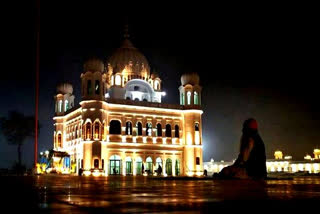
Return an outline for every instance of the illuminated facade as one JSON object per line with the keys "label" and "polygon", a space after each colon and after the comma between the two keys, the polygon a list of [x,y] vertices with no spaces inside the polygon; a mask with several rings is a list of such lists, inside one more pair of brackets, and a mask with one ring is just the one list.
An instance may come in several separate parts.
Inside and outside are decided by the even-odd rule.
{"label": "illuminated facade", "polygon": [[179,88],[180,98],[180,105],[166,104],[161,103],[161,99],[165,94],[162,90],[160,77],[155,74],[151,74],[149,64],[145,57],[134,47],[127,37],[120,48],[109,58],[105,65],[100,59],[90,59],[84,65],[84,69],[81,75],[81,92],[82,98],[79,106],[74,105],[73,87],[69,84],[62,84],[58,86],[55,98],[56,112],[54,119],[54,150],[63,151],[69,154],[76,173],[82,168],[84,175],[110,175],[114,174],[129,175],[156,175],[160,165],[162,169],[162,175],[169,176],[186,175],[190,176],[203,174],[202,149],[201,88],[198,74],[184,74],[181,78],[181,84]]}
{"label": "illuminated facade", "polygon": [[[294,161],[292,160],[292,156],[285,156],[283,160],[282,156],[283,158],[283,154],[280,150],[275,151],[274,155],[274,159],[268,159],[266,162],[267,172],[270,173],[282,172],[289,173],[307,172],[312,174],[316,173],[320,173],[320,160],[318,155],[320,151],[319,149],[314,149],[314,157],[313,159],[310,155],[306,155],[302,161]],[[219,172],[225,167],[233,164],[235,162],[225,162],[223,161],[219,162],[215,162],[212,158],[210,162],[204,162],[204,169],[207,170],[208,174],[218,173]]]}

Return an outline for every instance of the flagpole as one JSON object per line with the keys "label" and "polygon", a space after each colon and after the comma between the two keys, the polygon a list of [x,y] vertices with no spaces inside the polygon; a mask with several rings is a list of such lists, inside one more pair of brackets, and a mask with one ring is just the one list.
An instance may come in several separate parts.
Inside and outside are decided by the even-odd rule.
{"label": "flagpole", "polygon": [[36,170],[37,165],[38,155],[38,119],[39,99],[39,77],[40,57],[40,37],[40,0],[36,0],[36,8],[37,12],[36,17],[36,78],[35,97],[35,132],[34,151],[34,167]]}

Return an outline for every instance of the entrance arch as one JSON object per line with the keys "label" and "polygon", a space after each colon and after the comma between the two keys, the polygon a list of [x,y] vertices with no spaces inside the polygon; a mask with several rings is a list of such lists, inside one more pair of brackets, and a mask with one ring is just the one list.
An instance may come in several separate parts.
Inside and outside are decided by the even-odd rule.
{"label": "entrance arch", "polygon": [[150,173],[147,174],[151,173],[152,175],[152,168],[153,170],[152,163],[152,158],[151,157],[147,157],[146,162],[146,169],[144,169]]}
{"label": "entrance arch", "polygon": [[120,175],[121,173],[121,160],[120,156],[116,155],[112,155],[109,160],[110,162],[109,167],[110,165],[109,169],[110,175]]}
{"label": "entrance arch", "polygon": [[177,158],[176,160],[175,167],[175,175],[178,176],[180,175],[180,162]]}
{"label": "entrance arch", "polygon": [[142,163],[143,165],[142,158],[141,157],[137,157],[136,160],[136,173],[137,175],[141,175],[142,173]]}
{"label": "entrance arch", "polygon": [[131,175],[132,173],[132,161],[131,157],[127,157],[125,158],[126,164],[126,173],[127,175]]}

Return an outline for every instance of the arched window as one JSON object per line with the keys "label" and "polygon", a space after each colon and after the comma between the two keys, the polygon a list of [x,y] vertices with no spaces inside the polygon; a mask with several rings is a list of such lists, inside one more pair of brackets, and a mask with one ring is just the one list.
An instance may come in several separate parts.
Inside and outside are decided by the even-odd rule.
{"label": "arched window", "polygon": [[95,94],[98,95],[100,94],[100,84],[99,80],[95,80]]}
{"label": "arched window", "polygon": [[76,126],[75,129],[75,137],[77,140],[78,136],[78,126]]}
{"label": "arched window", "polygon": [[57,139],[58,137],[57,143],[57,147],[60,148],[62,147],[62,137],[61,133],[59,133]]}
{"label": "arched window", "polygon": [[195,90],[194,95],[194,103],[195,105],[199,105],[199,99],[198,94]]}
{"label": "arched window", "polygon": [[91,123],[88,122],[86,125],[86,139],[90,139],[91,137],[90,133],[91,135]]}
{"label": "arched window", "polygon": [[179,126],[177,125],[175,125],[175,138],[179,138],[179,134],[180,136],[179,131]]}
{"label": "arched window", "polygon": [[87,95],[92,95],[92,85],[91,80],[88,80],[87,83]]}
{"label": "arched window", "polygon": [[69,108],[69,105],[68,100],[65,100],[65,110],[66,112]]}
{"label": "arched window", "polygon": [[181,93],[180,96],[180,105],[184,105],[184,93]]}
{"label": "arched window", "polygon": [[147,123],[146,126],[146,135],[148,136],[152,136],[152,124],[151,123]]}
{"label": "arched window", "polygon": [[166,127],[166,137],[171,137],[172,135],[171,129],[171,125],[169,124],[167,124]]}
{"label": "arched window", "polygon": [[195,123],[195,137],[194,135],[195,139],[195,144],[198,145],[200,144],[200,138],[199,127],[199,123]]}
{"label": "arched window", "polygon": [[121,85],[121,76],[120,75],[116,75],[115,80],[115,85]]}
{"label": "arched window", "polygon": [[82,128],[82,139],[85,140],[85,133],[86,125],[83,125]]}
{"label": "arched window", "polygon": [[187,93],[187,105],[190,105],[191,103],[191,93],[189,90]]}
{"label": "arched window", "polygon": [[199,131],[199,123],[195,123],[195,131]]}
{"label": "arched window", "polygon": [[139,121],[136,125],[137,131],[137,135],[140,136],[142,135],[142,123],[140,122]]}
{"label": "arched window", "polygon": [[62,105],[63,101],[61,100],[60,99],[58,106],[58,111],[61,112],[62,112]]}
{"label": "arched window", "polygon": [[155,90],[159,90],[159,82],[160,81],[156,80],[154,85],[155,87],[154,88]]}
{"label": "arched window", "polygon": [[127,123],[126,121],[126,127],[125,131],[126,135],[132,135],[132,124],[129,120]]}
{"label": "arched window", "polygon": [[94,131],[95,129],[94,133],[96,134],[94,136],[97,140],[99,137],[99,126],[100,126],[98,122],[95,123],[95,127]]}
{"label": "arched window", "polygon": [[158,123],[157,126],[157,135],[158,137],[162,136],[162,128],[160,123]]}
{"label": "arched window", "polygon": [[110,121],[109,133],[112,134],[121,134],[121,125],[120,121],[116,120],[111,120],[113,121]]}

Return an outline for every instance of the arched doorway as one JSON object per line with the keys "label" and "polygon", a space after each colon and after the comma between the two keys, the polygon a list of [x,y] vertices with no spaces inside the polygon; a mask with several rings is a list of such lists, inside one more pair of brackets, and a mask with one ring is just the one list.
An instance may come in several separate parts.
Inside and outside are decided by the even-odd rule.
{"label": "arched doorway", "polygon": [[127,157],[125,158],[126,164],[126,173],[127,175],[131,175],[132,173],[132,161],[131,157]]}
{"label": "arched doorway", "polygon": [[146,167],[145,171],[149,174],[151,173],[152,175],[152,168],[153,170],[152,163],[152,158],[151,157],[147,157],[146,162]]}
{"label": "arched doorway", "polygon": [[143,163],[141,157],[137,157],[136,160],[136,173],[137,175],[141,175],[142,173],[142,165]]}
{"label": "arched doorway", "polygon": [[154,170],[157,170],[157,174],[160,175],[161,175],[163,170],[162,167],[163,163],[162,165],[162,160],[159,156],[156,160],[156,169]]}
{"label": "arched doorway", "polygon": [[169,157],[166,161],[166,174],[169,176],[173,175],[172,174],[172,161]]}
{"label": "arched doorway", "polygon": [[120,175],[121,171],[121,160],[120,156],[116,155],[112,155],[114,156],[111,156],[109,160],[110,160],[110,165],[109,169],[110,175]]}
{"label": "arched doorway", "polygon": [[176,159],[175,170],[175,175],[178,176],[180,175],[180,163],[178,159]]}

